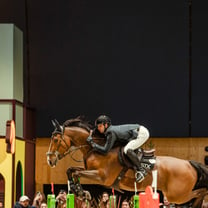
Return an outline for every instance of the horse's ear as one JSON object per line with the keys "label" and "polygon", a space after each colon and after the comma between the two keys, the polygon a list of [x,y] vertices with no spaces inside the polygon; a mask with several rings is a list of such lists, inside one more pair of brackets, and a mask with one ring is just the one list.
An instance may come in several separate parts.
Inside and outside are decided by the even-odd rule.
{"label": "horse's ear", "polygon": [[56,128],[56,124],[55,124],[54,120],[51,120],[52,123],[55,128]]}
{"label": "horse's ear", "polygon": [[56,126],[60,126],[59,122],[55,119],[54,118],[54,123],[55,121]]}
{"label": "horse's ear", "polygon": [[53,122],[52,123],[56,129],[57,130],[61,132],[62,132],[62,128],[58,121],[55,119],[51,121]]}
{"label": "horse's ear", "polygon": [[58,129],[60,128],[60,126],[59,122],[55,119],[53,120],[51,120],[54,127]]}

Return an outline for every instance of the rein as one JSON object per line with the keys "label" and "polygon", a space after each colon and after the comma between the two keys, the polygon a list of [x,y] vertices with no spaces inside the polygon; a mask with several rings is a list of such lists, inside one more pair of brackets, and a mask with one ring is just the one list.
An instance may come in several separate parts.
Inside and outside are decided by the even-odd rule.
{"label": "rein", "polygon": [[[73,145],[74,146],[69,147],[69,146],[66,142],[63,135],[64,135],[64,130],[63,128],[61,132],[59,131],[54,131],[52,134],[51,142],[52,140],[54,136],[55,135],[60,134],[61,136],[61,141],[60,139],[57,147],[57,150],[54,152],[49,151],[45,154],[48,156],[51,155],[55,155],[58,160],[62,159],[63,158],[67,155],[69,154],[71,158],[72,159],[76,162],[83,162],[83,160],[77,160],[77,159],[73,157],[73,154],[78,150],[84,147],[89,146],[87,145],[81,145],[77,146],[77,147]],[[61,155],[59,151],[58,151],[61,146],[62,146],[61,143],[63,141],[66,147],[66,151],[62,154]],[[51,148],[51,143],[50,144],[49,149]]]}
{"label": "rein", "polygon": [[72,159],[76,162],[82,162],[85,160],[81,159],[83,160],[78,160],[72,156],[74,155],[73,154],[78,150],[86,146],[89,146],[87,145],[81,145],[77,147],[73,146],[71,146],[69,150],[66,152],[65,151],[66,154],[64,154],[64,157],[68,154],[73,153],[70,155],[71,159]]}

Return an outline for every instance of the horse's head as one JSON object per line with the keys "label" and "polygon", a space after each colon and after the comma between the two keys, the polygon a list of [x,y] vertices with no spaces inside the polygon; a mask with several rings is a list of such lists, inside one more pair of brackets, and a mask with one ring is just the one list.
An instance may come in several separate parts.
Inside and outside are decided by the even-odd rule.
{"label": "horse's head", "polygon": [[67,120],[63,125],[63,126],[60,125],[57,120],[53,120],[52,123],[54,125],[55,129],[52,134],[51,141],[48,152],[46,153],[47,155],[47,160],[48,164],[52,167],[55,167],[58,161],[68,154],[77,150],[81,150],[84,155],[88,152],[91,147],[86,141],[86,139],[89,135],[90,127],[84,123],[81,119],[77,118],[75,119]]}
{"label": "horse's head", "polygon": [[71,146],[70,138],[65,138],[64,135],[64,127],[59,124],[57,120],[52,120],[52,124],[54,125],[55,129],[52,134],[51,140],[48,152],[46,153],[47,157],[47,161],[48,163],[51,167],[55,167],[58,161],[58,160],[62,159],[65,155],[69,153],[69,150]]}

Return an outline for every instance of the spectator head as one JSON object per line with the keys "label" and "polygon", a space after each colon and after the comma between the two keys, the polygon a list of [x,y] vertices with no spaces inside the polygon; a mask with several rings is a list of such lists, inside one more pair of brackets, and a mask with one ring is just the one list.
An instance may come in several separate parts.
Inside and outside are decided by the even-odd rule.
{"label": "spectator head", "polygon": [[126,198],[125,200],[123,200],[121,207],[122,208],[129,208],[130,206],[129,207],[129,203]]}
{"label": "spectator head", "polygon": [[47,208],[47,204],[44,202],[42,202],[40,206],[40,208]]}
{"label": "spectator head", "polygon": [[24,195],[20,197],[19,202],[23,207],[27,207],[29,205],[29,201],[30,201],[29,197],[25,195]]}
{"label": "spectator head", "polygon": [[109,201],[109,194],[107,192],[103,192],[102,196],[102,200],[104,203],[108,201]]}
{"label": "spectator head", "polygon": [[67,196],[67,192],[64,190],[60,190],[58,196],[56,198],[57,203],[58,201],[58,206],[62,208],[66,205]]}

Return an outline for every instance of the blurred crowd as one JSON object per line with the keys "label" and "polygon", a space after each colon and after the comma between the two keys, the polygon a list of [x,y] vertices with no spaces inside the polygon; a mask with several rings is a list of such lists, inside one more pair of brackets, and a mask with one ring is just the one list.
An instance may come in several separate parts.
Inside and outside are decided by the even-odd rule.
{"label": "blurred crowd", "polygon": [[[117,200],[115,201],[110,201],[110,197],[108,192],[103,192],[100,197],[96,200],[92,199],[91,195],[88,191],[84,191],[84,195],[81,197],[75,197],[74,203],[75,203],[78,208],[109,208],[114,206],[114,208],[130,208],[130,201],[126,199],[123,200],[120,205],[118,204]],[[14,208],[47,208],[47,200],[44,193],[40,192],[37,192],[32,201],[31,200],[28,196],[24,195],[20,197],[19,201],[18,201],[14,204]],[[66,208],[67,194],[68,193],[64,190],[60,190],[56,198],[56,208]],[[117,199],[116,198],[115,196],[112,200],[113,200]],[[113,203],[113,206],[109,205]]]}
{"label": "blurred crowd", "polygon": [[[106,191],[102,193],[101,194],[97,199],[91,197],[91,195],[88,191],[84,191],[84,192],[83,196],[79,197],[75,197],[74,201],[75,207],[80,208],[130,208],[134,208],[134,194],[129,200],[129,198],[122,195],[113,197],[107,192]],[[41,192],[37,192],[32,200],[27,196],[25,195],[21,196],[18,201],[14,204],[13,208],[48,208],[47,201],[45,194]],[[67,207],[66,202],[67,204],[67,192],[64,190],[60,190],[58,194],[55,199],[55,204],[56,208],[65,208]],[[165,197],[164,196],[164,201],[160,204],[160,208],[176,208],[179,206],[169,203]],[[204,201],[202,208],[208,208],[208,203]],[[4,208],[3,203],[0,202],[0,208]],[[187,206],[182,206],[182,208],[190,208]]]}

